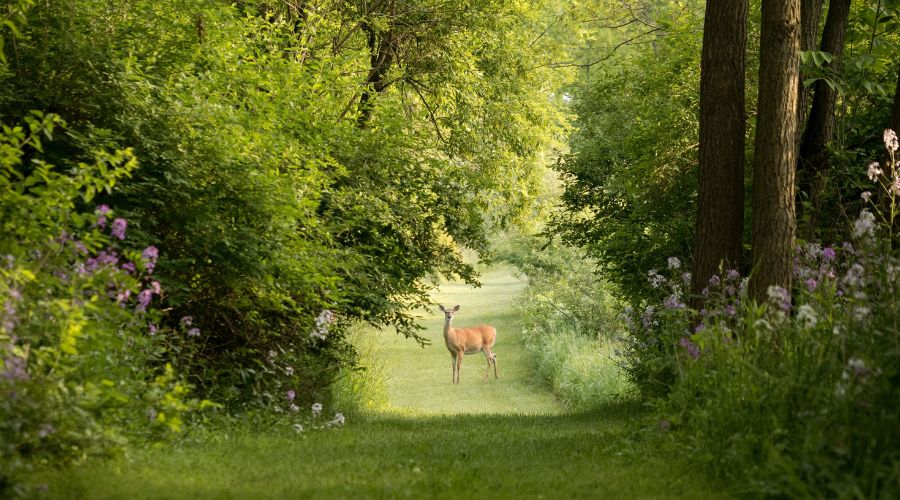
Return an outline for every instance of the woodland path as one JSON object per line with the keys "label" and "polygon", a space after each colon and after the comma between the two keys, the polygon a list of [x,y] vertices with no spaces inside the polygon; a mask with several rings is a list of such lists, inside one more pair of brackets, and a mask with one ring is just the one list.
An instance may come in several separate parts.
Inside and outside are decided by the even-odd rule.
{"label": "woodland path", "polygon": [[389,332],[381,333],[391,411],[366,418],[351,420],[341,429],[298,433],[265,431],[236,435],[212,435],[192,445],[136,451],[130,460],[121,459],[58,473],[40,479],[49,483],[49,496],[63,498],[508,498],[723,498],[722,492],[692,472],[686,463],[664,447],[658,431],[641,430],[636,424],[634,406],[611,407],[592,414],[568,414],[544,387],[530,381],[528,365],[512,303],[523,285],[505,270],[486,272],[481,289],[446,283],[436,298],[446,305],[463,305],[454,322],[456,326],[486,322],[497,326],[500,380],[481,381],[486,363],[481,353],[464,358],[460,386],[450,385],[450,357],[441,338],[442,315],[427,321],[425,335],[433,342],[424,349]]}

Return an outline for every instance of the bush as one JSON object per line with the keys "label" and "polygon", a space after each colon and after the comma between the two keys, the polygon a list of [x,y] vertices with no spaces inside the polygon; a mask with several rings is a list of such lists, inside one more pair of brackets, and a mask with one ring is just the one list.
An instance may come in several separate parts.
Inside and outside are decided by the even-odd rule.
{"label": "bush", "polygon": [[13,488],[16,473],[34,463],[60,463],[79,460],[121,444],[126,436],[136,434],[147,436],[179,430],[185,412],[207,404],[188,399],[189,389],[169,365],[160,363],[166,351],[164,339],[174,334],[158,328],[162,315],[152,306],[164,292],[152,275],[158,254],[156,248],[134,249],[127,237],[127,221],[101,206],[94,210],[85,209],[99,192],[106,192],[135,169],[137,163],[130,150],[96,151],[94,163],[79,163],[56,167],[43,161],[44,138],[50,138],[64,123],[54,114],[31,113],[22,126],[4,126],[0,138],[0,282],[0,486],[0,493]]}

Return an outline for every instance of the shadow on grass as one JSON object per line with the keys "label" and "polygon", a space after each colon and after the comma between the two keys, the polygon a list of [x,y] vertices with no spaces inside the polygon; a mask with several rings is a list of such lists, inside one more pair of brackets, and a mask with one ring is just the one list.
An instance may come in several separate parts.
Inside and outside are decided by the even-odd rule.
{"label": "shadow on grass", "polygon": [[643,431],[633,423],[645,414],[635,403],[619,403],[589,413],[566,415],[530,415],[380,416],[354,422],[343,428],[296,434],[288,431],[240,432],[229,439],[198,443],[187,447],[150,450],[129,461],[108,462],[47,475],[50,495],[57,498],[453,498],[590,498],[721,498],[722,494],[692,475],[686,464],[660,444],[659,430]]}

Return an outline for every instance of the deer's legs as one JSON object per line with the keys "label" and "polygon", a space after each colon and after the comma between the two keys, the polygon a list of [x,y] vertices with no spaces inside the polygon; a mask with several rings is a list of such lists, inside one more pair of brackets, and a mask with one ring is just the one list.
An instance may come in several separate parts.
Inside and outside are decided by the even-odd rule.
{"label": "deer's legs", "polygon": [[452,370],[451,381],[452,384],[456,383],[457,365],[457,355],[456,353],[451,351],[451,366]]}
{"label": "deer's legs", "polygon": [[456,354],[456,384],[460,383],[460,375],[461,363],[464,356],[464,351],[458,351]]}
{"label": "deer's legs", "polygon": [[495,376],[496,380],[499,378],[497,370],[496,361],[496,354],[492,352],[491,348],[485,348],[484,351],[487,363],[487,365],[484,377],[485,381],[488,377],[489,371],[492,365],[493,365]]}

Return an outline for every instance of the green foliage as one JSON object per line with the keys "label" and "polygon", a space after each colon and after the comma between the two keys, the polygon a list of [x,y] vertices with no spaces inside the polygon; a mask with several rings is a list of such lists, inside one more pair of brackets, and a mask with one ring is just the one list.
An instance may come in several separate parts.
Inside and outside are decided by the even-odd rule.
{"label": "green foliage", "polygon": [[529,281],[516,308],[522,319],[525,347],[536,375],[551,385],[555,394],[570,408],[578,410],[595,409],[626,396],[631,389],[616,359],[614,350],[619,344],[623,328],[618,318],[618,304],[609,291],[610,286],[596,276],[594,263],[589,259],[582,258],[578,250],[552,242],[541,248],[536,238],[513,238],[500,253],[501,258],[515,265]]}
{"label": "green foliage", "polygon": [[[164,373],[155,377],[152,366],[162,352],[161,336],[148,336],[148,325],[158,322],[161,314],[148,306],[162,291],[150,275],[156,257],[149,251],[140,252],[124,241],[126,219],[107,220],[111,213],[106,206],[93,213],[86,211],[98,193],[108,193],[119,181],[130,176],[138,164],[130,150],[95,150],[93,162],[80,162],[54,166],[44,160],[44,153],[64,124],[56,115],[35,112],[25,117],[21,126],[3,126],[0,144],[0,305],[0,459],[0,493],[17,492],[16,476],[33,463],[63,463],[76,461],[122,443],[127,435],[137,433],[147,436],[179,431],[184,414],[210,403],[189,399],[189,386],[167,365]],[[148,411],[158,417],[145,424]]]}
{"label": "green foliage", "polygon": [[572,151],[556,165],[566,186],[562,198],[563,209],[554,216],[550,227],[567,242],[585,249],[621,295],[635,302],[650,295],[643,274],[666,256],[687,254],[691,240],[696,194],[696,148],[700,42],[695,29],[702,24],[702,13],[692,1],[684,10],[659,13],[658,23],[667,27],[667,34],[650,45],[635,46],[615,60],[617,64],[598,67],[576,88],[574,106],[578,131],[572,138]]}
{"label": "green foliage", "polygon": [[[93,150],[131,148],[143,167],[101,200],[129,219],[129,241],[161,248],[157,276],[167,291],[165,327],[180,332],[184,316],[202,333],[197,343],[182,337],[166,338],[167,361],[207,396],[234,409],[279,405],[286,390],[296,390],[305,402],[324,400],[337,373],[354,365],[355,353],[345,334],[354,321],[394,327],[407,336],[419,336],[413,309],[429,303],[430,277],[437,274],[475,281],[475,270],[461,259],[460,246],[486,254],[489,229],[522,219],[538,189],[541,170],[534,158],[549,142],[561,119],[557,102],[548,98],[559,80],[545,70],[524,71],[520,55],[545,6],[506,0],[486,0],[458,5],[436,1],[392,4],[391,10],[356,2],[210,2],[186,7],[177,2],[142,1],[121,3],[92,0],[35,4],[22,27],[6,73],[0,75],[0,114],[18,121],[24,109],[50,109],[79,126],[45,153],[56,163],[89,156]],[[383,82],[367,82],[375,50],[366,32],[391,45],[394,63],[384,68]],[[316,324],[326,310],[334,323]]]}

